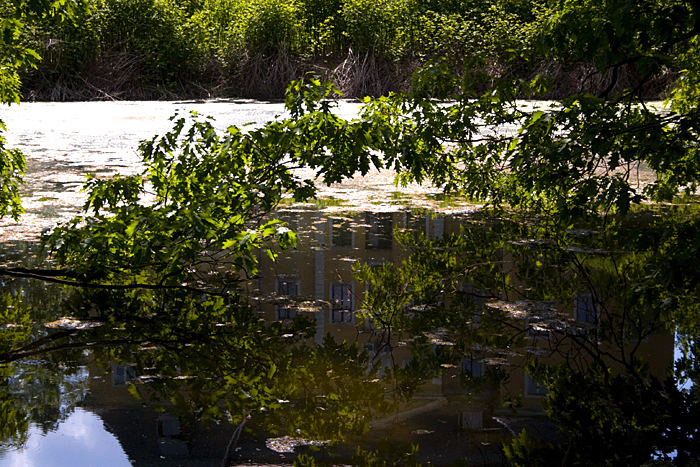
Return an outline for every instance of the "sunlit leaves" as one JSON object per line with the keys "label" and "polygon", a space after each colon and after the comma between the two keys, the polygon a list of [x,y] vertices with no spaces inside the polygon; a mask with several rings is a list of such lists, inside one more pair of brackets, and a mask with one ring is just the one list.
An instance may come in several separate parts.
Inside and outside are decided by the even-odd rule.
{"label": "sunlit leaves", "polygon": [[217,264],[228,264],[217,273],[231,276],[233,280],[240,274],[256,274],[255,251],[261,248],[289,247],[295,244],[295,235],[276,221],[259,225],[260,219],[280,200],[283,193],[306,185],[296,180],[283,161],[284,154],[270,154],[279,147],[273,142],[279,133],[274,127],[245,134],[233,128],[220,137],[209,121],[194,121],[189,125],[184,118],[178,118],[171,132],[143,144],[141,149],[147,168],[142,175],[104,180],[91,179],[87,181],[88,200],[84,208],[93,216],[75,219],[62,229],[56,230],[48,240],[60,261],[95,278],[102,277],[98,270],[119,281],[144,271],[150,271],[154,276],[174,284],[217,272]]}
{"label": "sunlit leaves", "polygon": [[263,249],[274,259],[274,248],[295,246],[295,234],[278,222],[261,223],[262,217],[271,211],[283,197],[290,194],[297,201],[309,200],[315,193],[314,179],[300,178],[295,169],[310,168],[327,184],[350,178],[357,173],[366,174],[372,166],[381,167],[382,163],[375,149],[382,137],[382,130],[365,121],[345,121],[331,112],[331,102],[327,100],[336,90],[330,85],[311,79],[291,85],[286,104],[293,118],[273,121],[261,128],[245,132],[233,126],[221,135],[207,119],[174,118],[172,131],[142,144],[140,149],[146,168],[141,175],[104,180],[90,179],[87,183],[88,199],[85,205],[87,217],[79,217],[53,232],[46,240],[58,261],[88,278],[133,282],[134,275],[149,272],[159,284],[204,283],[219,275],[228,279],[229,286],[239,278],[255,275],[257,268],[256,250]]}
{"label": "sunlit leaves", "polygon": [[[608,368],[602,368],[594,364],[584,371],[563,365],[549,366],[533,360],[527,370],[550,390],[545,403],[545,411],[561,427],[565,427],[568,445],[567,458],[576,463],[593,463],[602,465],[631,464],[645,463],[652,457],[679,460],[683,463],[698,456],[697,442],[698,428],[694,419],[698,414],[699,407],[696,397],[678,389],[671,378],[660,379],[649,374],[649,369],[640,363],[635,372],[617,373]],[[511,460],[518,462],[528,462],[526,458],[519,458],[517,452],[513,451]],[[560,458],[560,453],[553,458]]]}
{"label": "sunlit leaves", "polygon": [[90,176],[84,186],[84,190],[90,193],[84,207],[85,210],[91,210],[97,215],[106,203],[108,208],[113,210],[119,205],[128,205],[138,202],[138,197],[142,188],[143,182],[140,176],[123,177],[117,176],[111,179],[98,179]]}
{"label": "sunlit leaves", "polygon": [[[19,150],[13,149],[9,149],[5,147],[5,139],[2,134],[6,130],[3,123],[0,119],[0,218],[8,213],[16,220],[23,211],[20,203],[19,186],[22,182],[22,175],[24,174],[25,166],[24,156]],[[0,83],[2,78],[0,76]]]}

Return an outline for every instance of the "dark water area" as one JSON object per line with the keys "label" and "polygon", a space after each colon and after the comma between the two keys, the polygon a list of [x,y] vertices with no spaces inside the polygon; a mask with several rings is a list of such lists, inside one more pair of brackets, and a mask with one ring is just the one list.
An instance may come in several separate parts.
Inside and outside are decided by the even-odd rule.
{"label": "dark water area", "polygon": [[[218,295],[180,291],[89,291],[24,279],[3,280],[3,308],[16,320],[0,330],[3,382],[0,388],[4,417],[0,465],[221,465],[251,462],[285,464],[305,452],[332,462],[356,463],[356,447],[400,457],[416,446],[419,461],[448,465],[464,459],[475,465],[505,464],[501,446],[526,426],[530,435],[550,440],[561,436],[541,411],[546,389],[525,372],[526,364],[533,359],[555,362],[563,358],[586,360],[567,339],[595,334],[597,310],[583,287],[574,284],[563,302],[556,298],[522,300],[515,289],[548,288],[536,274],[515,271],[529,261],[515,257],[542,247],[514,242],[509,249],[488,239],[496,222],[506,229],[508,220],[485,220],[474,214],[441,214],[415,210],[327,213],[311,209],[287,209],[275,215],[299,232],[299,246],[273,261],[261,253],[259,275],[243,285],[241,292]],[[663,374],[673,362],[673,336],[647,336],[638,352],[646,356],[655,373]],[[470,234],[482,236],[484,254],[493,254],[488,269],[475,268],[473,246],[458,243]],[[507,272],[514,282],[530,278],[530,287],[523,283],[498,291],[496,282]]]}

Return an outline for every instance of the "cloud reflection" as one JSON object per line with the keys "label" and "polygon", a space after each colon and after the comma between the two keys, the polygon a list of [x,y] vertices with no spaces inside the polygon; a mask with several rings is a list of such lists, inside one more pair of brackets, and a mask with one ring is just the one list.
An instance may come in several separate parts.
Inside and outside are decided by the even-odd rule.
{"label": "cloud reflection", "polygon": [[42,434],[40,429],[36,427],[30,428],[28,440],[21,449],[8,452],[0,455],[0,467],[16,467],[87,466],[127,466],[131,465],[118,440],[110,433],[105,430],[102,420],[97,415],[78,408],[65,421],[60,424],[57,430]]}

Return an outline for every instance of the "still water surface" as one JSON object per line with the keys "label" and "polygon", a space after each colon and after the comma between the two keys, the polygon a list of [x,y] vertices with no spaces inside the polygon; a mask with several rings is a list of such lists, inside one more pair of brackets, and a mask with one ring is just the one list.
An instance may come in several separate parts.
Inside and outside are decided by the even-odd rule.
{"label": "still water surface", "polygon": [[103,420],[95,414],[78,407],[74,407],[69,415],[60,424],[57,429],[45,432],[36,426],[31,426],[27,435],[27,440],[22,448],[10,451],[2,455],[2,465],[22,467],[43,467],[73,465],[108,466],[127,466],[131,464],[117,438],[105,428]]}
{"label": "still water surface", "polygon": [[[540,415],[544,390],[522,370],[529,359],[552,355],[557,333],[565,331],[581,336],[592,331],[588,294],[574,284],[561,300],[523,300],[534,285],[546,287],[528,265],[543,261],[548,251],[539,243],[498,236],[521,228],[521,220],[484,220],[467,208],[438,212],[392,205],[385,200],[366,206],[351,205],[322,210],[304,205],[281,210],[277,215],[300,233],[299,247],[273,262],[261,254],[261,275],[245,285],[246,295],[221,301],[208,297],[167,293],[148,295],[115,295],[72,290],[28,280],[3,279],[0,306],[7,315],[0,354],[5,355],[0,391],[6,422],[1,431],[0,465],[218,465],[243,462],[290,463],[301,450],[349,463],[357,444],[377,449],[383,439],[405,451],[418,444],[421,460],[445,465],[464,458],[474,465],[503,463],[500,445],[525,426],[534,434],[550,440],[557,433]],[[211,102],[203,103],[114,103],[28,104],[1,110],[10,143],[26,152],[28,165],[24,198],[28,213],[17,223],[2,219],[1,263],[16,265],[31,259],[39,232],[76,213],[84,197],[79,190],[86,174],[135,173],[140,167],[136,143],[168,129],[170,114],[194,111],[215,117],[219,127],[265,122],[284,112],[281,104],[250,102]],[[662,374],[673,361],[673,338],[654,335],[643,344],[655,372]],[[339,197],[370,188],[386,192],[391,183],[380,177],[334,192]],[[509,326],[489,329],[484,310],[496,311]],[[498,279],[516,277],[505,294],[498,292]],[[357,111],[356,104],[341,103],[340,112],[349,117]],[[375,293],[375,304],[363,307],[366,291]],[[12,353],[21,338],[34,343]],[[449,242],[479,236],[481,243]],[[32,331],[11,341],[21,328]],[[18,325],[23,315],[31,322]]]}
{"label": "still water surface", "polygon": [[[284,115],[284,104],[249,101],[168,102],[160,101],[136,102],[27,103],[0,107],[0,117],[9,129],[5,134],[9,147],[15,147],[23,151],[27,160],[27,171],[22,191],[24,208],[28,211],[19,225],[4,219],[0,220],[3,237],[28,238],[55,224],[56,219],[65,219],[75,214],[84,199],[80,191],[87,175],[105,176],[117,173],[128,175],[138,172],[142,167],[137,149],[139,142],[169,130],[173,123],[168,119],[174,115],[187,116],[192,112],[213,117],[217,128],[224,129],[230,125],[251,128]],[[352,117],[359,106],[350,102],[340,102],[337,111],[341,116]]]}

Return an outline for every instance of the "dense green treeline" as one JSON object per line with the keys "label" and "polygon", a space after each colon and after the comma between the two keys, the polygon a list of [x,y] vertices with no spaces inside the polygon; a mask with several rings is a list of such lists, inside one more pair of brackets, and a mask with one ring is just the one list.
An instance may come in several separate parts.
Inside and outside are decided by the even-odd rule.
{"label": "dense green treeline", "polygon": [[87,0],[87,6],[70,21],[48,16],[34,21],[23,33],[23,43],[43,56],[37,68],[26,68],[22,73],[24,99],[59,100],[102,98],[139,98],[231,96],[280,97],[290,81],[310,71],[332,78],[347,95],[375,95],[407,87],[412,72],[427,61],[444,57],[458,69],[476,59],[486,71],[530,76],[539,70],[531,62],[538,62],[537,33],[548,10],[543,1],[501,0],[492,3],[481,0],[235,0]]}

